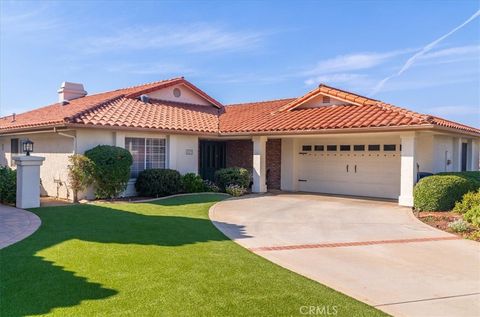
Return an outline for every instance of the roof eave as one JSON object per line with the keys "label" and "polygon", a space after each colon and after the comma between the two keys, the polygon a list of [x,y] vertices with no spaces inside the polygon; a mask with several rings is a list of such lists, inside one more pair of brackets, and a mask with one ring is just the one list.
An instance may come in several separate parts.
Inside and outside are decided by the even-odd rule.
{"label": "roof eave", "polygon": [[346,128],[324,129],[287,130],[281,131],[272,131],[228,132],[220,132],[221,137],[222,136],[257,135],[291,135],[314,134],[322,135],[325,134],[346,134],[351,133],[374,132],[394,132],[413,131],[440,130],[452,133],[473,136],[479,138],[480,134],[458,129],[442,127],[436,125],[430,124],[428,125],[419,125],[387,127],[377,127],[355,128]]}

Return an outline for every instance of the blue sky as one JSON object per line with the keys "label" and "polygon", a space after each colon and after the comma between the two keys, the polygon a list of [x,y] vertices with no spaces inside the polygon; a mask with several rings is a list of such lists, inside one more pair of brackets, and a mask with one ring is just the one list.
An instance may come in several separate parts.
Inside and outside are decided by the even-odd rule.
{"label": "blue sky", "polygon": [[62,81],[82,82],[89,94],[182,75],[221,102],[231,103],[301,96],[321,82],[337,87],[363,94],[423,113],[434,114],[474,126],[480,127],[480,18],[476,18],[449,35],[449,33],[473,16],[480,8],[480,1],[237,1],[167,1],[163,2],[145,1],[60,1],[0,1],[0,115],[22,112],[57,101],[56,91]]}

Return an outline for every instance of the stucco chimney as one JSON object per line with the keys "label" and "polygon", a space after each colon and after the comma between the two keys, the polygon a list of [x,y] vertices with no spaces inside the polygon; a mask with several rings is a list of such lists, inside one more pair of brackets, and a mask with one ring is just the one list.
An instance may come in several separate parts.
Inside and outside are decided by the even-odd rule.
{"label": "stucco chimney", "polygon": [[82,97],[86,96],[88,94],[87,93],[84,89],[84,88],[83,84],[77,83],[67,82],[63,82],[61,85],[60,89],[57,91],[59,95],[59,102],[68,101]]}

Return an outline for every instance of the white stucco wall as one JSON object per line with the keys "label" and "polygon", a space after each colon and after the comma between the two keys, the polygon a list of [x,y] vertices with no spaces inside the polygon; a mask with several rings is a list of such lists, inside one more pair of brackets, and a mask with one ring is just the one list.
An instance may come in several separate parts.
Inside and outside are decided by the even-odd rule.
{"label": "white stucco wall", "polygon": [[178,170],[181,174],[192,173],[198,173],[198,136],[190,135],[170,135],[168,139],[168,165],[170,169]]}
{"label": "white stucco wall", "polygon": [[69,188],[68,183],[68,158],[73,152],[74,144],[73,139],[53,133],[44,133],[38,134],[18,135],[0,138],[0,147],[4,149],[0,154],[0,159],[10,167],[15,168],[10,148],[10,143],[12,138],[25,139],[29,139],[34,142],[34,152],[32,155],[44,157],[45,159],[40,169],[41,187],[41,195],[68,199],[72,198],[72,192]]}
{"label": "white stucco wall", "polygon": [[433,173],[435,164],[434,162],[435,158],[434,153],[434,135],[431,133],[418,133],[416,137],[416,163],[418,164],[420,172],[424,172]]}
{"label": "white stucco wall", "polygon": [[440,135],[435,135],[434,137],[433,158],[434,156],[433,163],[433,173],[446,172],[450,172],[454,171],[453,159],[454,147],[454,138],[450,136]]}
{"label": "white stucco wall", "polygon": [[[186,86],[182,84],[178,84],[170,87],[164,88],[160,90],[153,92],[147,94],[152,98],[164,100],[194,104],[202,105],[211,106],[211,103],[201,97]],[[181,93],[181,97],[175,97],[173,93],[175,88],[180,89]]]}

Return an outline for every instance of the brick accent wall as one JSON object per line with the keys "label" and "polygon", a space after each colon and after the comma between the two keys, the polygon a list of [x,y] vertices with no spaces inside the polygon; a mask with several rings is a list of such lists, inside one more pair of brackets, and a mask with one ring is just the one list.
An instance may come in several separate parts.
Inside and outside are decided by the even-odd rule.
{"label": "brick accent wall", "polygon": [[280,189],[281,183],[281,139],[268,139],[266,146],[266,167],[268,172],[267,183],[267,189]]}
{"label": "brick accent wall", "polygon": [[[251,171],[253,167],[253,142],[250,140],[231,140],[226,142],[226,167],[242,167]],[[267,185],[267,189],[280,189],[281,173],[281,139],[268,139],[266,147],[266,167],[268,172]]]}
{"label": "brick accent wall", "polygon": [[230,140],[226,142],[226,167],[240,167],[245,168],[251,171],[253,167],[253,142],[250,140]]}

